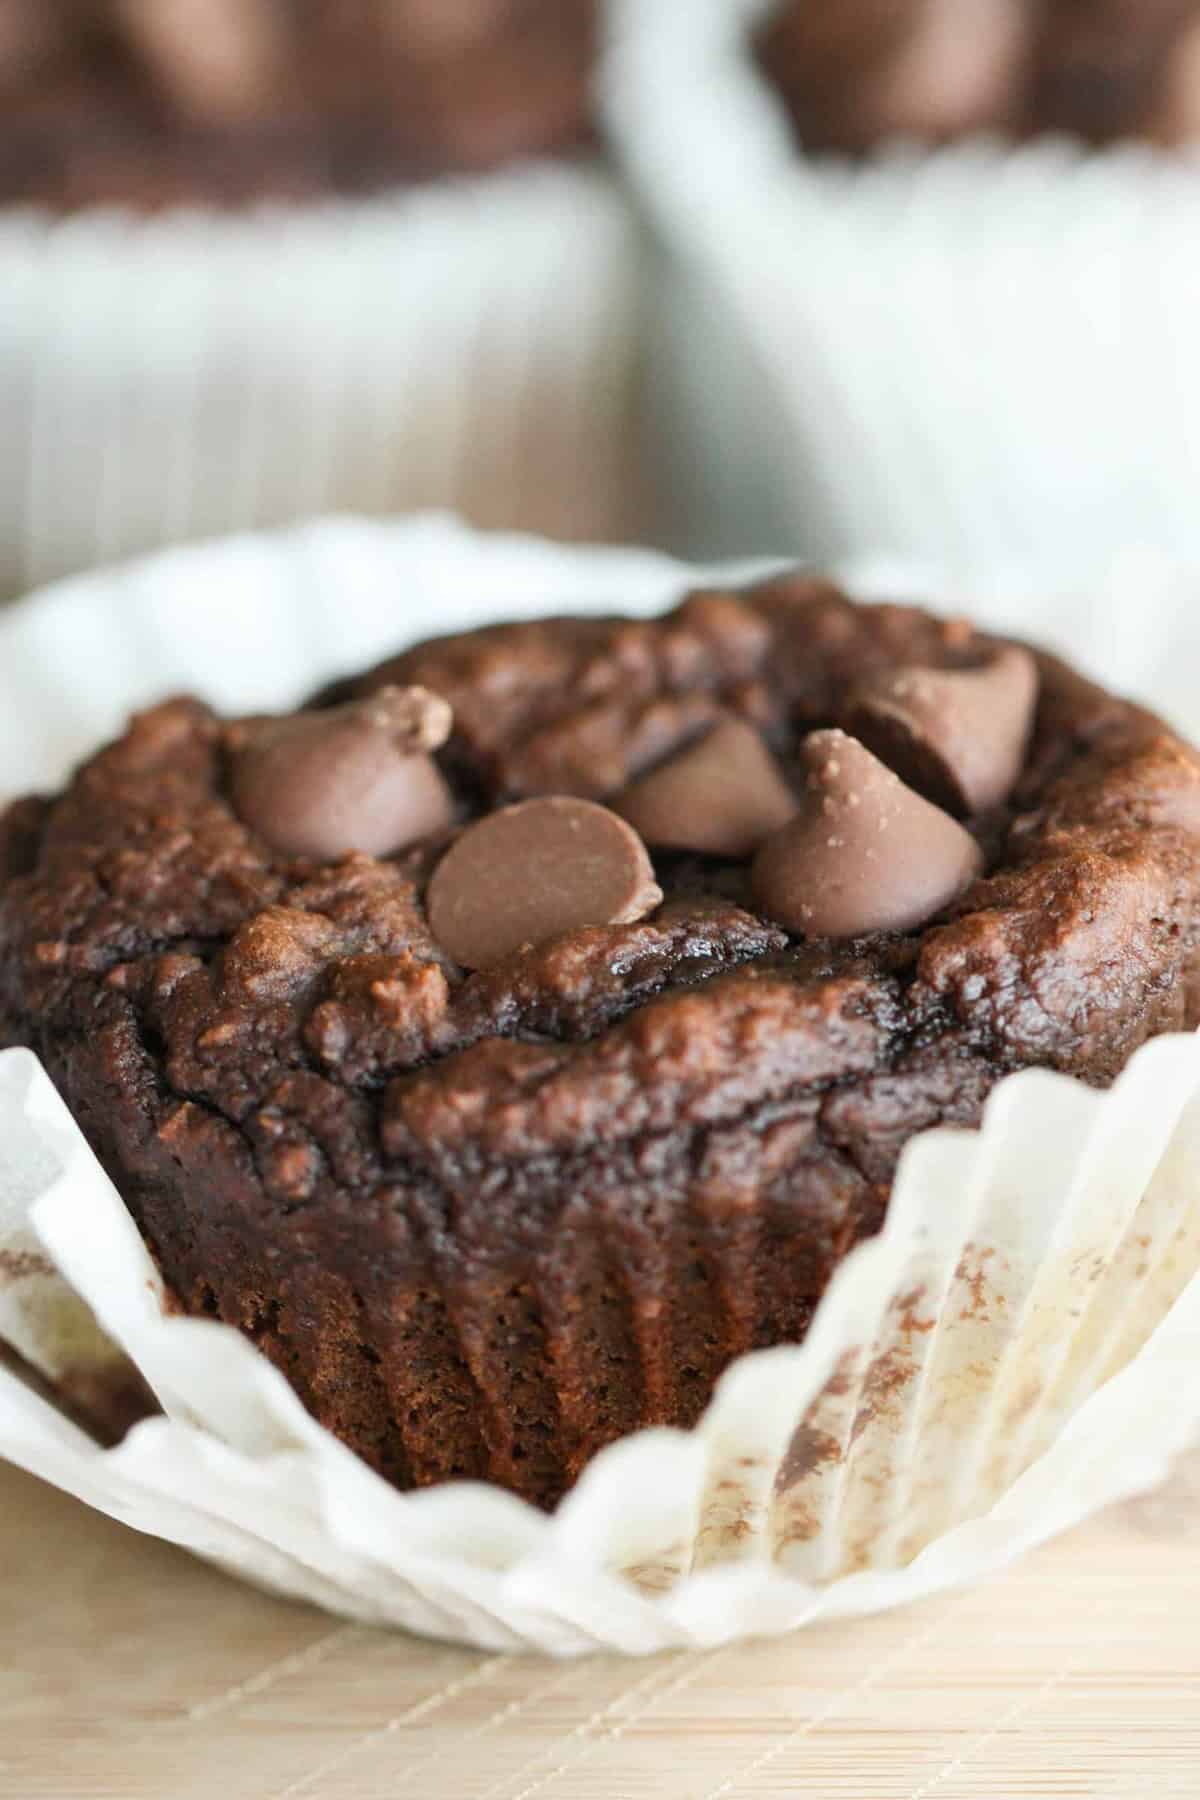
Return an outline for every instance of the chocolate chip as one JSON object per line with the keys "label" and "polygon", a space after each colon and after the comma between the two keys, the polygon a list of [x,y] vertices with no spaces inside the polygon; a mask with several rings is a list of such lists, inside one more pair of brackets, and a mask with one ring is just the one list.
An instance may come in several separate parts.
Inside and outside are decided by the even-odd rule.
{"label": "chocolate chip", "polygon": [[360,700],[335,708],[230,726],[226,739],[232,755],[231,792],[238,816],[277,850],[289,855],[325,861],[354,850],[384,857],[447,827],[453,819],[453,801],[444,779],[428,753],[446,741],[452,714],[445,701],[421,688],[386,687]]}
{"label": "chocolate chip", "polygon": [[757,731],[738,718],[726,717],[695,743],[631,784],[612,804],[652,846],[732,858],[749,856],[764,839],[795,815],[798,804],[775,760]]}
{"label": "chocolate chip", "polygon": [[861,682],[848,696],[846,727],[912,787],[938,805],[963,817],[984,811],[1006,799],[1022,768],[1037,692],[1037,669],[1032,655],[1016,645],[995,650],[977,666],[955,669],[902,667]]}
{"label": "chocolate chip", "polygon": [[430,883],[427,902],[430,926],[446,952],[468,968],[486,968],[517,949],[581,927],[632,922],[654,909],[662,900],[644,844],[627,822],[610,810],[591,801],[559,796],[527,800],[486,816],[465,831],[442,859]]}
{"label": "chocolate chip", "polygon": [[812,733],[801,746],[801,762],[807,773],[799,816],[763,844],[753,864],[751,886],[764,913],[790,930],[810,936],[853,937],[880,930],[906,930],[922,924],[949,903],[980,871],[983,856],[971,835],[951,817],[916,794],[856,740],[838,729]]}

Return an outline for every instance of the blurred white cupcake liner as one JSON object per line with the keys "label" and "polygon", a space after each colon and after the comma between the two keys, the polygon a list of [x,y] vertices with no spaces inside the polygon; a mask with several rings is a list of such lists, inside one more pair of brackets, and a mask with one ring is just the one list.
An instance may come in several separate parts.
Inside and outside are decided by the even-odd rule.
{"label": "blurred white cupcake liner", "polygon": [[1194,224],[1200,200],[1200,162],[1133,144],[1098,153],[1052,138],[1015,148],[977,139],[930,152],[895,147],[858,162],[802,155],[781,102],[754,61],[750,40],[773,0],[614,0],[606,91],[607,119],[631,184],[655,226],[658,265],[653,276],[655,401],[662,440],[690,446],[672,469],[675,536],[696,554],[741,553],[749,543],[827,558],[891,551],[972,570],[997,562],[1057,574],[1102,567],[1113,554],[1147,543],[1184,562],[1200,561],[1200,338],[1195,329],[1200,267]]}
{"label": "blurred white cupcake liner", "polygon": [[[874,1611],[980,1577],[1099,1507],[1155,1483],[1200,1419],[1200,1038],[1173,1034],[1145,1046],[1107,1093],[1040,1070],[1012,1076],[993,1092],[981,1130],[923,1132],[905,1150],[885,1230],[839,1269],[804,1345],[757,1353],[735,1362],[695,1431],[643,1431],[600,1454],[552,1518],[480,1483],[397,1494],[318,1426],[254,1346],[225,1325],[163,1313],[160,1282],[130,1218],[30,1052],[0,1054],[0,1336],[42,1381],[35,1387],[0,1368],[0,1453],[131,1525],[184,1545],[265,1586],[359,1618],[485,1645],[571,1654],[603,1646],[636,1654],[789,1630],[820,1617]],[[67,582],[0,620],[0,781],[46,786],[132,706],[185,682],[230,709],[277,706],[418,632],[555,609],[656,611],[711,574],[641,552],[570,550],[524,539],[481,537],[441,518],[388,527],[345,521],[165,555],[128,569]],[[68,1416],[82,1376],[125,1390],[136,1369],[163,1408],[105,1450]],[[1139,658],[1090,646],[1092,666],[1125,660],[1127,677],[1152,697],[1174,655],[1169,631],[1143,631]],[[1023,629],[1040,614],[1071,636],[1081,610],[1048,595],[988,600],[979,614]],[[200,629],[191,628],[198,596],[211,598]]]}
{"label": "blurred white cupcake liner", "polygon": [[640,273],[635,231],[618,188],[597,164],[562,160],[416,186],[380,198],[228,213],[180,210],[149,218],[95,210],[60,219],[32,211],[0,212],[0,598],[141,550],[338,510],[383,514],[446,505],[483,523],[584,538],[636,534],[643,505],[633,446]]}

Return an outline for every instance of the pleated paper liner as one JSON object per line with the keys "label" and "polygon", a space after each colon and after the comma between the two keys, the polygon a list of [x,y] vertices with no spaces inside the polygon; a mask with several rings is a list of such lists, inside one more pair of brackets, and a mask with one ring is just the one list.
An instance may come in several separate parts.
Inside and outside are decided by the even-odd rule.
{"label": "pleated paper liner", "polygon": [[[457,1483],[406,1496],[391,1489],[312,1421],[276,1370],[229,1327],[163,1313],[158,1278],[131,1220],[30,1052],[0,1055],[0,1334],[36,1379],[0,1369],[0,1453],[135,1526],[182,1544],[264,1585],[357,1617],[482,1644],[570,1654],[601,1646],[637,1653],[791,1629],[815,1618],[887,1607],[994,1570],[1029,1545],[1159,1478],[1200,1417],[1200,1038],[1167,1035],[1143,1048],[1108,1093],[1039,1070],[1010,1077],[993,1092],[980,1132],[926,1132],[905,1151],[884,1234],[853,1253],[832,1283],[804,1345],[751,1354],[733,1365],[695,1431],[643,1431],[599,1455],[552,1518],[492,1487]],[[0,620],[0,769],[6,787],[51,786],[136,703],[190,685],[228,709],[277,707],[422,632],[554,609],[656,611],[713,574],[640,552],[569,550],[528,540],[481,538],[443,519],[386,527],[343,521],[168,556],[61,586]],[[1196,658],[1151,624],[1196,587],[1178,573],[1160,587],[1136,643],[1086,636],[1088,597],[1011,596],[1013,626],[1080,640],[1096,673],[1181,702],[1196,678]],[[82,1425],[97,1417],[110,1438],[118,1404],[135,1414],[150,1392],[158,1407],[107,1450]]]}
{"label": "pleated paper liner", "polygon": [[802,155],[780,100],[753,62],[749,41],[774,0],[614,0],[606,110],[629,181],[654,224],[655,408],[662,440],[690,446],[671,468],[676,539],[693,554],[731,554],[762,546],[829,559],[889,550],[970,570],[998,561],[1051,575],[1102,569],[1113,555],[1147,543],[1190,563],[1200,560],[1200,519],[1194,501],[1200,469],[1200,337],[1193,328],[1200,261],[1194,222],[1200,201],[1200,157],[1130,144],[1099,152],[1049,137],[1015,148],[996,141],[963,141],[932,152],[892,145],[861,161]]}
{"label": "pleated paper liner", "polygon": [[[79,1296],[164,1406],[107,1452],[12,1374],[0,1374],[0,1445],[10,1458],[127,1523],[193,1549],[266,1586],[363,1619],[478,1643],[567,1653],[605,1646],[635,1653],[781,1631],[830,1614],[869,1612],[980,1577],[1056,1530],[1155,1481],[1196,1429],[1200,1400],[1194,1372],[1200,1351],[1200,1040],[1172,1035],[1142,1049],[1108,1095],[1039,1072],[1013,1077],[995,1092],[981,1133],[928,1132],[905,1153],[886,1232],[846,1260],[804,1346],[752,1354],[733,1366],[695,1432],[644,1431],[599,1456],[552,1519],[484,1485],[452,1484],[409,1497],[395,1493],[309,1419],[278,1373],[232,1328],[162,1313],[157,1277],[133,1225],[29,1053],[0,1056],[6,1159],[13,1166],[55,1163],[25,1228],[62,1278],[61,1317]],[[2,1293],[5,1336],[22,1331],[22,1280],[9,1274]]]}
{"label": "pleated paper liner", "polygon": [[563,160],[419,186],[376,199],[221,213],[184,209],[149,218],[93,210],[61,220],[30,212],[0,213],[0,401],[0,600],[71,572],[166,545],[338,510],[380,514],[450,506],[482,523],[579,539],[634,535],[643,521],[642,481],[634,452],[639,264],[634,226],[616,185],[597,165]]}

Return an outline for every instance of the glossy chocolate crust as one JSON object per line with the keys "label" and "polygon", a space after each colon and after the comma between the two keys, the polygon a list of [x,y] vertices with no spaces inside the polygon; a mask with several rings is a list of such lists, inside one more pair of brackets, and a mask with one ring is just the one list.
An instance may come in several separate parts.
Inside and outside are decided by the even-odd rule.
{"label": "glossy chocolate crust", "polygon": [[[240,1326],[285,1373],[312,1412],[398,1485],[485,1476],[550,1505],[598,1447],[640,1424],[694,1422],[721,1371],[740,1351],[802,1338],[833,1268],[883,1217],[899,1150],[913,1132],[942,1122],[971,1123],[1001,1075],[1034,1064],[1106,1084],[1148,1035],[1194,1024],[1200,905],[1200,761],[1157,720],[1039,655],[1040,697],[1027,761],[1009,802],[970,824],[986,855],[985,873],[923,929],[838,942],[797,940],[752,910],[747,863],[654,853],[663,906],[639,922],[578,930],[469,976],[450,963],[429,932],[422,895],[445,839],[386,862],[355,855],[324,867],[276,855],[231,809],[226,727],[200,702],[179,699],[139,718],[56,798],[20,801],[0,823],[0,1041],[36,1049],[131,1208],[181,1308]],[[505,626],[422,645],[327,699],[415,682],[450,701],[456,727],[437,757],[464,819],[524,795],[571,793],[605,800],[723,711],[753,723],[790,773],[805,732],[838,723],[852,684],[893,665],[957,666],[984,646],[967,625],[899,607],[858,607],[821,582],[791,577],[738,596],[700,593],[654,622],[568,619]]]}

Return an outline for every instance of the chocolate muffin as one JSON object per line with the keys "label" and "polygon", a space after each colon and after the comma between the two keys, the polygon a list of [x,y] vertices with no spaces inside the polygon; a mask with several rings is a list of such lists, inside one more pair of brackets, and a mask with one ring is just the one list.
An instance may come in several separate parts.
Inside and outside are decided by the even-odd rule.
{"label": "chocolate muffin", "polygon": [[364,191],[460,170],[491,168],[518,156],[577,148],[590,133],[589,83],[595,48],[597,0],[53,0],[0,0],[0,97],[5,119],[0,144],[0,203],[29,200],[64,210],[113,202],[147,211],[179,204],[239,204],[262,198],[297,199]]}
{"label": "chocolate muffin", "polygon": [[660,619],[564,618],[495,627],[420,645],[286,718],[223,719],[192,698],[142,714],[56,796],[18,801],[0,823],[0,1042],[38,1052],[138,1222],[179,1308],[236,1325],[282,1370],[313,1414],[397,1485],[484,1476],[550,1506],[599,1447],[643,1424],[691,1425],[730,1359],[751,1348],[801,1340],[838,1262],[883,1222],[899,1153],[915,1131],[974,1122],[997,1080],[1032,1065],[1107,1084],[1144,1039],[1200,1017],[1200,757],[1156,719],[1041,654],[909,607],[857,605],[823,581],[790,575],[743,592],[699,591]]}
{"label": "chocolate muffin", "polygon": [[810,0],[779,0],[759,36],[760,58],[792,113],[801,140],[809,148],[862,151],[896,134],[937,142],[980,130],[1024,137],[1048,131],[1070,133],[1097,144],[1137,135],[1165,144],[1185,143],[1200,134],[1200,0],[843,0],[835,7],[815,7]]}

